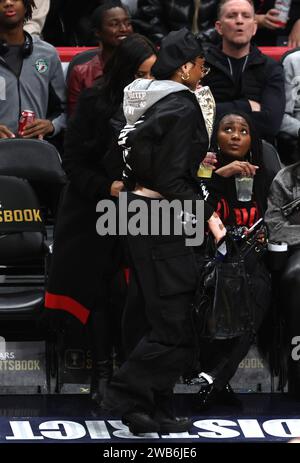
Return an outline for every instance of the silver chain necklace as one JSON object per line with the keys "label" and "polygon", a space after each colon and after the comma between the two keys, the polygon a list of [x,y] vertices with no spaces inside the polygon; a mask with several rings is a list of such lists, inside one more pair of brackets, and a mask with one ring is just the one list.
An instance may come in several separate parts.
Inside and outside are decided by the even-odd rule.
{"label": "silver chain necklace", "polygon": [[[233,76],[233,70],[230,58],[228,56],[227,59],[229,66],[231,76]],[[242,69],[242,73],[244,72],[248,59],[249,55],[248,54],[245,58]]]}

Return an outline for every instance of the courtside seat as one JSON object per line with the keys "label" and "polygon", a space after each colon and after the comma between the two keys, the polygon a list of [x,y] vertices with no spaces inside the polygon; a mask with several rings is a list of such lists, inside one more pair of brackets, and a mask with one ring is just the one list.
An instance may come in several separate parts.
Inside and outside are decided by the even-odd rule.
{"label": "courtside seat", "polygon": [[268,182],[271,183],[273,179],[279,171],[280,170],[281,170],[283,166],[280,159],[280,158],[275,146],[264,140],[262,141],[263,147],[262,152],[263,156],[263,160],[267,175],[268,179]]}
{"label": "courtside seat", "polygon": [[41,323],[44,312],[44,296],[48,265],[51,254],[51,245],[47,239],[47,232],[49,228],[36,185],[41,185],[46,190],[54,185],[63,186],[67,180],[61,165],[60,157],[55,147],[45,141],[21,139],[0,139],[0,312],[1,336],[14,342],[43,341],[45,346],[45,359],[47,383],[47,391],[50,391],[50,372],[54,372],[53,361],[55,364],[55,334],[47,324]]}
{"label": "courtside seat", "polygon": [[41,290],[30,289],[25,291],[21,291],[18,293],[12,293],[0,294],[0,318],[8,318],[13,314],[17,314],[21,318],[26,317],[26,318],[30,317],[39,310],[44,301],[44,292],[45,291]]}

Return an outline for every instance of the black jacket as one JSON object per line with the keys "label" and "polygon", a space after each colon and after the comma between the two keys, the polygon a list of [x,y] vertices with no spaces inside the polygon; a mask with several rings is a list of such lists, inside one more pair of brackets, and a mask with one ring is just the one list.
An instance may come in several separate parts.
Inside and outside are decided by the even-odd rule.
{"label": "black jacket", "polygon": [[[135,183],[158,192],[167,199],[192,200],[203,199],[196,175],[200,162],[205,155],[208,148],[208,137],[201,110],[194,95],[188,89],[170,94],[157,101],[154,105],[150,107],[138,121],[134,128],[127,136],[126,146],[131,151],[126,161],[130,168],[125,170],[125,177],[130,190]],[[205,218],[208,219],[212,215],[213,209],[205,203]],[[152,86],[159,86],[159,82],[153,81]]]}
{"label": "black jacket", "polygon": [[[239,83],[236,83],[230,73],[230,68],[226,56],[219,47],[212,46],[205,51],[205,58],[208,65],[211,69],[210,73],[203,79],[202,84],[209,86],[213,94],[217,104],[217,116],[236,110],[242,111],[251,114],[252,118],[255,123],[261,137],[271,140],[278,133],[284,113],[285,106],[284,78],[282,66],[271,58],[263,54],[253,45]],[[248,100],[253,100],[261,104],[261,111],[253,113]]]}
{"label": "black jacket", "polygon": [[[194,15],[194,0],[138,0],[138,13],[133,19],[135,30],[144,34],[150,38],[154,43],[159,44],[164,36],[171,31],[180,29],[184,27],[191,29]],[[198,16],[198,25],[199,31],[204,38],[215,41],[217,36],[214,28],[214,24],[217,16],[217,10],[218,0],[201,0]]]}
{"label": "black jacket", "polygon": [[[93,87],[83,91],[79,103],[79,108],[69,122],[65,138],[65,153],[63,159],[63,166],[72,185],[83,197],[96,203],[99,200],[110,195],[110,188],[112,181],[109,177],[105,164],[104,157],[112,140],[113,132],[109,119],[97,108],[97,99],[99,91],[97,87]],[[118,178],[121,179],[121,171]]]}
{"label": "black jacket", "polygon": [[60,206],[55,229],[54,242],[54,252],[52,258],[45,301],[45,307],[51,309],[55,308],[69,312],[83,323],[87,321],[91,310],[96,310],[107,305],[107,283],[118,267],[121,254],[119,243],[115,236],[99,236],[96,231],[96,222],[100,215],[96,211],[96,203],[103,198],[110,198],[110,187],[113,180],[121,179],[122,172],[114,168],[112,174],[107,156],[107,150],[112,141],[112,129],[108,118],[97,108],[99,90],[94,87],[83,91],[74,115],[69,122],[65,142],[65,154],[63,162],[69,181]]}

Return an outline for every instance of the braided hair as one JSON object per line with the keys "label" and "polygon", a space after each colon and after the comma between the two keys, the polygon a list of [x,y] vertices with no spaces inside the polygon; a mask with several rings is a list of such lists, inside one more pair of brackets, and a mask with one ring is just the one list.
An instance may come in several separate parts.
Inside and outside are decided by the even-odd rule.
{"label": "braided hair", "polygon": [[115,50],[111,57],[107,62],[104,69],[104,74],[97,83],[99,91],[97,109],[104,117],[111,117],[117,110],[122,102],[124,94],[124,88],[135,79],[135,74],[142,63],[153,55],[157,55],[157,50],[151,41],[142,35],[134,33],[125,38]]}
{"label": "braided hair", "polygon": [[[255,165],[260,166],[256,174],[256,180],[254,183],[254,192],[260,212],[263,215],[266,209],[267,203],[267,193],[268,187],[265,176],[265,167],[263,157],[263,147],[261,138],[259,136],[258,132],[250,115],[241,111],[236,111],[234,110],[227,113],[222,113],[215,123],[211,142],[211,146],[214,151],[218,152],[218,145],[217,140],[218,130],[221,122],[225,117],[230,115],[242,117],[247,123],[249,127],[251,140],[250,150],[245,159]],[[220,165],[218,166],[224,165],[224,153],[219,153],[220,157],[219,161]]]}
{"label": "braided hair", "polygon": [[25,14],[24,21],[30,20],[32,17],[33,9],[37,7],[36,6],[34,0],[23,0],[23,2],[25,9]]}

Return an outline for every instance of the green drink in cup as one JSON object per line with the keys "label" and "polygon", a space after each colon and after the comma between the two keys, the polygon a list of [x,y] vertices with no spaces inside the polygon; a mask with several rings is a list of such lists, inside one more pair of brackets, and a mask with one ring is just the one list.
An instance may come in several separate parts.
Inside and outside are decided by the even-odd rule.
{"label": "green drink in cup", "polygon": [[212,166],[206,165],[202,163],[201,163],[199,167],[197,172],[197,176],[203,178],[211,178],[212,174]]}
{"label": "green drink in cup", "polygon": [[211,151],[208,151],[206,155],[202,162],[200,164],[197,173],[197,177],[204,178],[211,178],[213,170],[214,170],[214,165],[216,161],[216,156],[215,152]]}

